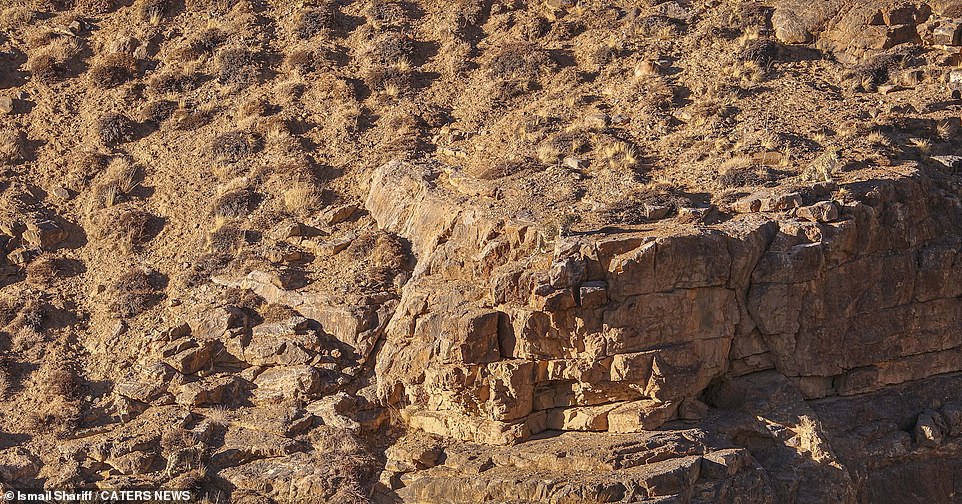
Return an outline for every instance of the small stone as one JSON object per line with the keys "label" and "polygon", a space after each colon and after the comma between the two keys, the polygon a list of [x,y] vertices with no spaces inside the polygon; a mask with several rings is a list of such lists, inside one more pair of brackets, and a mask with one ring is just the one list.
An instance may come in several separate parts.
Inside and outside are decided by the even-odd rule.
{"label": "small stone", "polygon": [[321,386],[321,378],[319,374],[314,368],[304,365],[294,366],[272,367],[259,374],[254,382],[257,387],[254,392],[255,398],[261,402],[280,402],[286,399],[292,399],[315,393]]}
{"label": "small stone", "polygon": [[544,298],[543,310],[550,313],[562,311],[575,307],[576,303],[574,297],[573,290],[569,288],[556,291]]}
{"label": "small stone", "polygon": [[586,168],[588,164],[587,161],[580,158],[574,157],[569,156],[564,158],[562,162],[563,166],[570,168],[574,170],[582,170]]}
{"label": "small stone", "polygon": [[67,239],[68,233],[52,221],[45,220],[43,221],[27,223],[27,229],[22,236],[25,242],[29,244],[43,249],[47,249]]}
{"label": "small stone", "polygon": [[796,217],[812,222],[831,222],[838,219],[839,215],[839,211],[834,202],[828,201],[822,201],[809,206],[798,208],[795,213]]}
{"label": "small stone", "polygon": [[707,207],[683,207],[678,209],[678,217],[684,222],[693,222],[702,220],[710,213],[713,207],[709,206]]}
{"label": "small stone", "polygon": [[269,236],[273,239],[278,241],[290,239],[288,238],[303,236],[303,230],[301,224],[292,220],[287,220],[275,226],[270,232]]}
{"label": "small stone", "polygon": [[78,34],[82,31],[84,27],[82,23],[78,20],[75,20],[68,25],[68,29],[74,34]]}
{"label": "small stone", "polygon": [[11,252],[7,255],[7,259],[11,264],[18,265],[22,265],[28,263],[36,254],[35,252],[24,248],[17,248]]}
{"label": "small stone", "polygon": [[588,115],[584,120],[589,127],[597,129],[602,129],[607,128],[610,124],[610,118],[607,114],[601,113]]}
{"label": "small stone", "polygon": [[838,188],[837,182],[829,181],[823,181],[812,184],[812,191],[814,195],[823,197],[828,196],[834,193]]}
{"label": "small stone", "polygon": [[167,361],[174,369],[183,374],[193,374],[211,365],[213,356],[213,347],[207,342],[184,350],[170,357]]}
{"label": "small stone", "polygon": [[603,306],[607,304],[608,300],[606,283],[601,280],[596,282],[588,282],[582,285],[579,290],[579,297],[582,307],[595,308]]}
{"label": "small stone", "polygon": [[668,421],[676,417],[677,405],[670,403],[662,403],[652,400],[640,400],[622,404],[608,413],[608,431],[619,433],[630,433],[656,429]]}
{"label": "small stone", "polygon": [[5,114],[9,114],[13,113],[14,107],[14,103],[12,98],[8,96],[0,96],[0,113]]}
{"label": "small stone", "polygon": [[918,418],[914,429],[915,439],[919,446],[924,447],[938,447],[942,442],[945,426],[942,417],[936,412],[930,410],[926,410],[921,413]]}
{"label": "small stone", "polygon": [[658,220],[667,217],[671,210],[671,207],[663,205],[646,204],[648,203],[642,205],[642,213],[647,220]]}
{"label": "small stone", "polygon": [[941,410],[941,414],[946,427],[947,434],[954,436],[962,436],[962,405],[952,404],[946,404]]}
{"label": "small stone", "polygon": [[331,240],[320,242],[305,242],[303,244],[314,250],[317,254],[324,256],[332,256],[337,254],[344,250],[357,238],[352,234],[347,236]]}
{"label": "small stone", "polygon": [[68,190],[63,187],[58,185],[51,188],[50,193],[56,197],[60,198],[65,200],[70,198],[70,194]]}
{"label": "small stone", "polygon": [[569,287],[579,285],[584,282],[587,276],[587,266],[585,261],[571,257],[567,257],[558,260],[552,264],[549,276],[551,286],[558,288]]}
{"label": "small stone", "polygon": [[962,24],[957,20],[950,20],[943,23],[932,31],[932,39],[931,43],[937,45],[955,46],[962,45]]}
{"label": "small stone", "polygon": [[745,449],[739,448],[731,448],[723,450],[711,452],[704,455],[702,460],[701,471],[702,476],[708,479],[720,480],[729,478],[737,473],[742,469],[747,467],[751,467],[752,459],[750,455]]}
{"label": "small stone", "polygon": [[611,124],[619,126],[628,124],[630,121],[630,117],[623,115],[612,115],[611,118]]}
{"label": "small stone", "polygon": [[339,206],[327,211],[321,221],[328,225],[334,225],[349,220],[357,212],[358,208],[355,204],[348,204]]}
{"label": "small stone", "polygon": [[930,159],[951,170],[955,170],[962,167],[962,156],[952,155],[945,155],[941,156],[932,156]]}
{"label": "small stone", "polygon": [[404,486],[400,478],[401,473],[400,472],[384,470],[380,473],[379,482],[387,488],[391,490],[398,490]]}
{"label": "small stone", "polygon": [[127,331],[128,327],[127,323],[123,320],[119,320],[115,325],[111,335],[112,339],[117,339]]}
{"label": "small stone", "polygon": [[878,93],[885,95],[893,92],[906,89],[902,86],[900,86],[893,84],[882,84],[884,85],[879,85],[877,89]]}
{"label": "small stone", "polygon": [[802,204],[802,198],[800,194],[796,192],[790,193],[776,194],[762,200],[761,211],[782,211],[789,210],[800,207]]}
{"label": "small stone", "polygon": [[682,6],[679,2],[671,1],[659,5],[656,11],[658,15],[673,19],[677,21],[687,21],[691,15],[688,9]]}
{"label": "small stone", "polygon": [[760,211],[761,207],[761,197],[758,193],[741,198],[735,202],[732,207],[735,212],[740,213],[754,213]]}

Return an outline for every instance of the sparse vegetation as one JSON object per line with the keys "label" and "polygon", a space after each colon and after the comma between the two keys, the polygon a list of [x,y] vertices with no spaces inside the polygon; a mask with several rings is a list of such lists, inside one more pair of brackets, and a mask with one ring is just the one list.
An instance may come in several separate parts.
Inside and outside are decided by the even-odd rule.
{"label": "sparse vegetation", "polygon": [[238,88],[253,85],[259,81],[261,73],[261,64],[259,55],[251,49],[244,47],[233,47],[222,50],[217,56],[218,80],[223,84]]}
{"label": "sparse vegetation", "polygon": [[219,160],[231,163],[239,161],[252,153],[261,147],[261,139],[256,135],[251,133],[240,131],[233,131],[217,136],[212,143],[212,152]]}
{"label": "sparse vegetation", "polygon": [[96,122],[95,126],[96,132],[101,142],[107,146],[113,146],[119,143],[127,142],[133,139],[134,131],[134,123],[126,115],[118,113],[109,113],[99,118]]}
{"label": "sparse vegetation", "polygon": [[[869,400],[876,378],[907,402],[897,414],[880,413],[869,440],[894,441],[901,461],[952,452],[959,439],[946,414],[938,447],[904,434],[919,417],[911,398],[949,400],[944,394],[920,393],[923,374],[899,375],[938,348],[962,347],[942,322],[953,322],[955,265],[962,120],[948,85],[962,56],[931,41],[952,5],[832,3],[839,14],[806,27],[779,24],[781,0],[753,2],[518,0],[8,0],[0,6],[0,451],[3,488],[189,488],[199,502],[365,502],[415,496],[472,502],[440,493],[449,487],[483,491],[497,477],[496,499],[509,499],[512,473],[551,481],[550,496],[579,502],[666,498],[621,486],[622,470],[570,486],[563,454],[612,459],[593,442],[662,443],[657,455],[694,447],[695,473],[720,447],[745,446],[745,435],[749,450],[726,450],[732,476],[707,461],[693,491],[684,485],[667,493],[714,503],[714,490],[782,498],[784,481],[813,481],[811,466],[838,480],[865,473],[842,451],[826,465],[823,449],[785,439],[800,425],[807,444],[822,435],[811,421],[723,403],[720,388],[777,379],[770,388],[801,405]],[[928,317],[935,341],[876,342],[903,312]],[[859,352],[807,370],[792,355],[814,356],[840,327]],[[656,432],[603,436],[589,432],[615,426],[637,407],[656,409],[641,423],[673,418]],[[528,447],[566,446],[554,454],[486,444],[548,427],[585,429],[585,433],[545,436]],[[772,324],[801,295],[803,310],[786,334]],[[909,288],[904,297],[874,272],[901,269]],[[931,353],[939,381],[950,378],[956,358]],[[533,457],[550,461],[528,470],[503,464]],[[865,286],[824,283],[853,271]],[[793,10],[800,19],[820,15],[817,2]],[[416,421],[430,422],[448,436],[418,433]],[[797,451],[801,463],[768,475]],[[869,339],[852,332],[878,318]],[[736,423],[758,414],[748,432]],[[858,444],[840,438],[836,451]]]}
{"label": "sparse vegetation", "polygon": [[128,54],[118,53],[105,57],[102,62],[91,68],[89,75],[92,83],[97,87],[105,89],[115,87],[125,83],[134,77],[138,70],[138,64],[137,60]]}
{"label": "sparse vegetation", "polygon": [[162,297],[160,290],[164,279],[156,272],[137,267],[129,270],[118,278],[112,286],[112,300],[109,305],[111,313],[117,318],[130,318],[138,315],[157,303]]}

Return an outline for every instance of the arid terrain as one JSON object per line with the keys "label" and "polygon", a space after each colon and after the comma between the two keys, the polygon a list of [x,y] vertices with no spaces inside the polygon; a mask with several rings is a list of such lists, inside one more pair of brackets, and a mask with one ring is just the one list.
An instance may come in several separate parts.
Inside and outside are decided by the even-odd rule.
{"label": "arid terrain", "polygon": [[962,500],[962,1],[740,0],[0,0],[0,489],[180,489],[204,503],[541,503],[940,504]]}

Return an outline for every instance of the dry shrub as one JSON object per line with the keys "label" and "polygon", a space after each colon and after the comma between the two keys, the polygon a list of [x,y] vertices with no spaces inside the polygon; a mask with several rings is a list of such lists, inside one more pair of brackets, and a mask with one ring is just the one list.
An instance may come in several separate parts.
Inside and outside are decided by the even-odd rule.
{"label": "dry shrub", "polygon": [[151,229],[151,224],[154,217],[149,213],[141,209],[129,207],[130,203],[105,209],[99,212],[94,219],[94,225],[95,235],[101,239],[111,239],[126,250],[133,250],[147,243],[152,236]]}
{"label": "dry shrub", "polygon": [[405,7],[399,2],[391,0],[374,0],[370,5],[366,12],[366,16],[374,29],[381,30],[391,28],[398,28],[404,26],[409,20]]}
{"label": "dry shrub", "polygon": [[251,211],[254,203],[255,193],[248,188],[243,188],[230,191],[223,194],[214,201],[212,212],[214,216],[221,217],[228,217],[237,218],[245,216]]}
{"label": "dry shrub", "polygon": [[129,54],[117,53],[106,57],[98,64],[92,67],[88,74],[94,86],[103,89],[107,89],[115,87],[125,83],[134,78],[138,71],[138,60]]}
{"label": "dry shrub", "polygon": [[170,119],[170,123],[173,129],[180,131],[192,131],[207,125],[213,118],[215,109],[199,108],[187,108],[181,107],[174,111]]}
{"label": "dry shrub", "polygon": [[117,8],[117,4],[116,0],[79,0],[77,4],[81,13],[88,15],[102,15],[111,12]]}
{"label": "dry shrub", "polygon": [[330,53],[325,48],[311,47],[299,47],[291,50],[286,57],[285,62],[288,68],[297,73],[304,75],[312,73],[326,67],[331,62]]}
{"label": "dry shrub", "polygon": [[79,405],[76,401],[68,401],[56,398],[49,398],[40,403],[37,409],[29,414],[27,418],[27,429],[41,435],[52,435],[56,438],[63,439],[79,427],[81,413]]}
{"label": "dry shrub", "polygon": [[413,46],[411,41],[404,33],[393,32],[377,33],[368,43],[363,54],[368,63],[373,66],[387,66],[408,59],[413,51]]}
{"label": "dry shrub", "polygon": [[330,476],[322,480],[316,489],[318,497],[324,502],[350,504],[372,502],[361,489],[370,488],[379,471],[375,458],[362,443],[349,431],[327,426],[322,426],[310,432],[310,442],[326,455],[322,458],[317,459],[316,463],[323,465],[323,471]]}
{"label": "dry shrub", "polygon": [[764,185],[773,180],[772,172],[767,167],[753,163],[749,159],[744,162],[737,161],[742,158],[734,158],[734,160],[723,164],[719,178],[719,183],[726,188],[732,188]]}
{"label": "dry shrub", "polygon": [[13,380],[13,374],[10,368],[12,367],[9,358],[5,355],[0,356],[0,400],[6,400],[8,391],[11,387]]}
{"label": "dry shrub", "polygon": [[110,146],[129,141],[133,139],[134,133],[134,123],[126,115],[118,113],[108,113],[97,120],[95,127],[97,135],[104,145]]}
{"label": "dry shrub", "polygon": [[209,281],[210,276],[221,272],[229,265],[232,259],[232,255],[227,253],[208,253],[201,256],[192,262],[190,268],[183,272],[180,281],[188,288],[200,286]]}
{"label": "dry shrub", "polygon": [[162,297],[159,291],[162,287],[163,279],[158,273],[140,268],[133,268],[119,278],[113,285],[113,299],[110,303],[109,307],[114,316],[120,318],[128,318],[138,315],[157,303]]}
{"label": "dry shrub", "polygon": [[69,64],[81,51],[80,43],[75,37],[67,37],[56,32],[45,31],[36,33],[28,43],[32,48],[28,57],[27,68],[38,82],[49,84],[61,81],[68,76],[70,69]]}
{"label": "dry shrub", "polygon": [[181,50],[181,56],[188,60],[194,60],[204,56],[210,56],[214,54],[215,50],[223,44],[227,39],[227,34],[222,30],[218,28],[207,28],[199,33],[196,37],[191,40],[185,48]]}
{"label": "dry shrub", "polygon": [[244,232],[236,222],[226,220],[219,223],[213,231],[208,235],[208,248],[211,253],[216,254],[233,254],[238,250],[243,242],[244,236]]}
{"label": "dry shrub", "polygon": [[408,92],[412,86],[413,82],[413,76],[408,64],[402,60],[392,65],[368,67],[363,73],[363,79],[367,87],[373,91],[383,92],[390,96],[397,98]]}
{"label": "dry shrub", "polygon": [[58,61],[53,55],[46,53],[40,53],[30,57],[28,61],[27,67],[35,79],[43,83],[52,83],[60,80],[66,69],[62,62]]}
{"label": "dry shrub", "polygon": [[45,253],[39,256],[29,263],[26,268],[26,280],[29,285],[39,288],[45,288],[50,286],[64,273],[63,260],[51,254]]}
{"label": "dry shrub", "polygon": [[34,396],[42,399],[28,416],[28,430],[43,434],[52,434],[60,439],[77,429],[80,421],[80,409],[78,400],[82,394],[82,382],[76,374],[61,363],[65,360],[60,356],[50,356],[41,362],[40,367],[33,374],[31,380],[35,387]]}
{"label": "dry shrub", "polygon": [[21,309],[23,308],[24,300],[10,298],[5,296],[0,298],[0,329],[6,328],[17,316]]}
{"label": "dry shrub", "polygon": [[752,37],[744,40],[740,45],[739,51],[737,55],[737,59],[742,62],[752,62],[766,69],[774,60],[778,51],[778,46],[773,40],[766,38],[758,38]]}
{"label": "dry shrub", "polygon": [[232,131],[220,135],[213,140],[211,148],[212,152],[218,160],[231,163],[239,161],[261,148],[262,144],[261,138],[257,134],[241,131]]}
{"label": "dry shrub", "polygon": [[31,298],[12,300],[3,297],[0,303],[0,326],[7,332],[14,333],[24,329],[39,331],[47,317],[47,312],[43,303],[39,300]]}
{"label": "dry shrub", "polygon": [[297,181],[284,194],[284,204],[288,211],[296,215],[306,215],[316,211],[322,207],[323,197],[322,191],[315,183],[303,181]]}
{"label": "dry shrub", "polygon": [[143,0],[140,7],[141,16],[145,22],[146,21],[154,23],[167,14],[170,7],[169,0]]}
{"label": "dry shrub", "polygon": [[179,71],[169,71],[154,76],[149,80],[148,85],[149,90],[155,94],[182,94],[197,89],[200,83],[200,76],[194,73]]}
{"label": "dry shrub", "polygon": [[218,80],[223,84],[239,88],[246,87],[257,83],[261,76],[261,59],[260,54],[247,47],[233,47],[221,51],[217,58]]}
{"label": "dry shrub", "polygon": [[37,19],[37,13],[31,9],[23,6],[13,6],[0,11],[0,27],[8,30],[18,28],[22,28]]}
{"label": "dry shrub", "polygon": [[194,432],[180,427],[176,427],[165,430],[161,435],[160,444],[163,453],[168,455],[183,449],[197,446],[200,441]]}
{"label": "dry shrub", "polygon": [[24,139],[23,135],[19,130],[11,129],[5,129],[0,132],[0,163],[16,163],[22,161],[24,157]]}
{"label": "dry shrub", "polygon": [[542,74],[553,67],[553,63],[546,51],[534,43],[528,42],[510,42],[493,51],[494,55],[485,67],[488,77],[499,87],[503,89],[502,94],[512,94],[518,91],[526,91],[535,87]]}
{"label": "dry shrub", "polygon": [[336,16],[337,13],[335,4],[330,1],[323,1],[320,5],[302,10],[297,17],[296,26],[295,30],[299,38],[304,39],[309,39],[319,34],[325,33],[335,28]]}
{"label": "dry shrub", "polygon": [[402,271],[408,269],[408,258],[404,244],[395,236],[381,232],[363,234],[353,241],[342,254],[344,258],[350,262],[351,269],[343,272],[346,281],[345,286],[353,292],[372,291],[378,291],[389,289],[395,276]]}
{"label": "dry shrub", "polygon": [[672,211],[682,207],[690,205],[690,200],[682,191],[670,186],[658,184],[639,187],[622,195],[621,200],[609,206],[602,214],[604,222],[614,225],[631,225],[640,224],[648,221],[647,215],[645,211],[645,205],[667,207]]}
{"label": "dry shrub", "polygon": [[40,379],[38,381],[41,385],[43,396],[48,397],[54,396],[70,400],[78,398],[81,388],[80,382],[77,376],[71,371],[56,364],[52,364],[48,366],[42,366],[38,371]]}
{"label": "dry shrub", "polygon": [[615,170],[631,169],[636,168],[640,161],[640,157],[635,147],[627,143],[620,141],[615,140],[604,143],[597,149],[597,156],[599,161],[609,168]]}
{"label": "dry shrub", "polygon": [[176,102],[168,100],[155,100],[148,103],[144,108],[142,112],[142,121],[158,124],[171,118],[178,107]]}

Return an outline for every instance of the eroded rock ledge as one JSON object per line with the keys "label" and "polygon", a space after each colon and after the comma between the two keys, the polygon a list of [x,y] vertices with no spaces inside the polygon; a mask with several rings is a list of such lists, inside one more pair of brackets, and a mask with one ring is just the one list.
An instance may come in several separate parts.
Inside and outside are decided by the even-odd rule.
{"label": "eroded rock ledge", "polygon": [[[380,401],[402,407],[402,417],[410,427],[457,439],[494,444],[513,444],[545,430],[629,432],[652,430],[671,420],[701,418],[712,391],[731,378],[773,369],[791,381],[806,399],[855,395],[962,369],[962,333],[959,329],[962,288],[959,229],[962,218],[959,202],[913,166],[843,188],[850,196],[834,202],[841,214],[835,222],[804,222],[787,212],[742,214],[716,225],[673,228],[657,227],[563,237],[550,244],[536,223],[500,217],[486,203],[460,195],[439,170],[396,162],[382,167],[373,177],[367,208],[382,227],[410,239],[419,263],[386,330],[383,345],[375,359]],[[832,198],[803,190],[807,205]]]}

